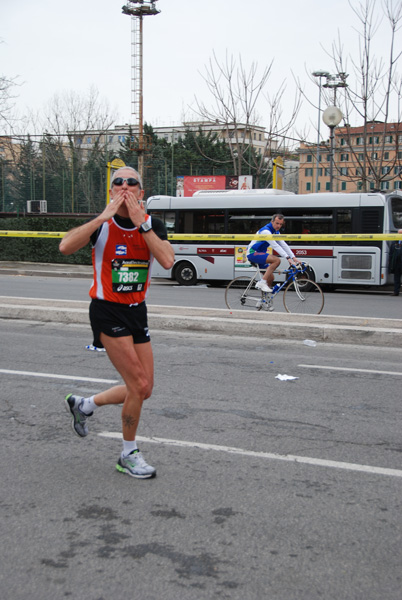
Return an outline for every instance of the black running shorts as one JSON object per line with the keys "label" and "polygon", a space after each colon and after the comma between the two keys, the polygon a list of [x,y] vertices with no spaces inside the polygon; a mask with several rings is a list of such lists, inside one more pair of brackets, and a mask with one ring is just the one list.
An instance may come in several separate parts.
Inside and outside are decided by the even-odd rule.
{"label": "black running shorts", "polygon": [[103,347],[100,339],[100,334],[103,333],[111,337],[119,337],[132,336],[135,344],[150,342],[150,338],[147,319],[147,310],[145,302],[135,305],[128,305],[93,299],[90,304],[89,315],[94,338],[93,345],[97,347]]}

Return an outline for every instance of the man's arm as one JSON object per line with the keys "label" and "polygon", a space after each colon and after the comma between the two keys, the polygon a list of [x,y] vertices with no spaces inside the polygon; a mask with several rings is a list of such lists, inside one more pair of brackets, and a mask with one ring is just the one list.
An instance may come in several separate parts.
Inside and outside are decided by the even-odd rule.
{"label": "man's arm", "polygon": [[102,224],[110,219],[117,211],[123,199],[120,199],[108,204],[102,213],[90,221],[67,232],[60,243],[59,248],[60,252],[64,255],[69,255],[76,252],[88,244],[91,236]]}
{"label": "man's arm", "polygon": [[154,231],[152,230],[142,234],[147,245],[150,251],[154,257],[164,269],[169,269],[173,266],[174,262],[174,251],[169,241],[160,239]]}

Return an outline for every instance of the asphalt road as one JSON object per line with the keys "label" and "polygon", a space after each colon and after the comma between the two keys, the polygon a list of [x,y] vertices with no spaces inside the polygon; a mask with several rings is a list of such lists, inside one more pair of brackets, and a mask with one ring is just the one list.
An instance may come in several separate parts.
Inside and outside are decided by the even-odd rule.
{"label": "asphalt road", "polygon": [[[401,460],[401,350],[327,344],[311,348],[300,342],[282,342],[190,333],[152,332],[157,371],[154,395],[145,405],[139,431],[140,448],[159,473],[155,480],[137,481],[114,470],[120,449],[120,411],[116,406],[97,410],[90,422],[90,435],[84,441],[73,434],[62,400],[68,392],[90,395],[110,385],[117,377],[105,354],[85,351],[90,335],[88,326],[0,320],[2,403],[1,421],[1,531],[2,558],[0,592],[1,600],[127,600],[209,600],[213,598],[236,600],[400,600],[402,587]],[[275,376],[285,374],[299,378],[282,382]]]}
{"label": "asphalt road", "polygon": [[[325,293],[325,304],[322,314],[329,315],[354,316],[361,317],[402,318],[402,296],[393,297],[389,290],[372,291],[365,290],[361,291],[338,291],[331,293]],[[46,277],[7,275],[0,275],[0,295],[37,298],[46,298],[80,300],[89,300],[88,292],[92,280],[64,277]],[[150,288],[148,303],[157,305],[217,308],[226,308],[224,297],[224,287],[215,288],[199,285],[192,287],[184,287],[168,281],[154,279]],[[275,303],[275,312],[285,312],[281,294]]]}

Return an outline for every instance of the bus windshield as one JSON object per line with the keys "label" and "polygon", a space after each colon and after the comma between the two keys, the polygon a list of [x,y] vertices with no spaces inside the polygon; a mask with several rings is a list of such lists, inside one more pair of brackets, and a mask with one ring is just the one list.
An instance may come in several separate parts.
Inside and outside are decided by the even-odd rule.
{"label": "bus windshield", "polygon": [[396,229],[401,229],[402,227],[402,198],[397,198],[393,197],[391,201],[392,220],[393,224]]}

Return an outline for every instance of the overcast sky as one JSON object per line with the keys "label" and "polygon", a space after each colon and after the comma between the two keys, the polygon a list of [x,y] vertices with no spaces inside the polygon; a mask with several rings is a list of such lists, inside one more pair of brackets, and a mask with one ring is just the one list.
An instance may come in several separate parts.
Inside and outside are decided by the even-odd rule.
{"label": "overcast sky", "polygon": [[[295,89],[292,71],[305,85],[305,91],[317,105],[318,91],[308,80],[306,72],[318,70],[334,71],[333,61],[326,53],[340,33],[346,51],[357,54],[357,35],[353,27],[358,25],[347,0],[165,0],[157,0],[156,5],[162,13],[144,18],[144,119],[154,125],[172,125],[192,116],[189,106],[194,105],[194,95],[208,104],[209,96],[202,74],[214,50],[219,59],[224,59],[226,52],[237,57],[241,55],[245,66],[257,61],[261,71],[273,59],[274,63],[269,88],[275,93],[283,80],[287,80],[288,111],[292,105]],[[73,90],[84,95],[92,84],[117,112],[119,124],[131,121],[131,18],[122,14],[123,0],[70,0],[66,2],[51,0],[0,0],[0,75],[18,76],[20,84],[16,106],[20,114],[25,114],[28,108],[41,110],[54,94]],[[299,117],[299,129],[308,126],[314,139],[314,125],[317,121],[317,110],[305,106]],[[378,31],[377,48],[388,48],[388,31],[384,24]],[[264,126],[264,106],[260,106],[262,122]]]}

